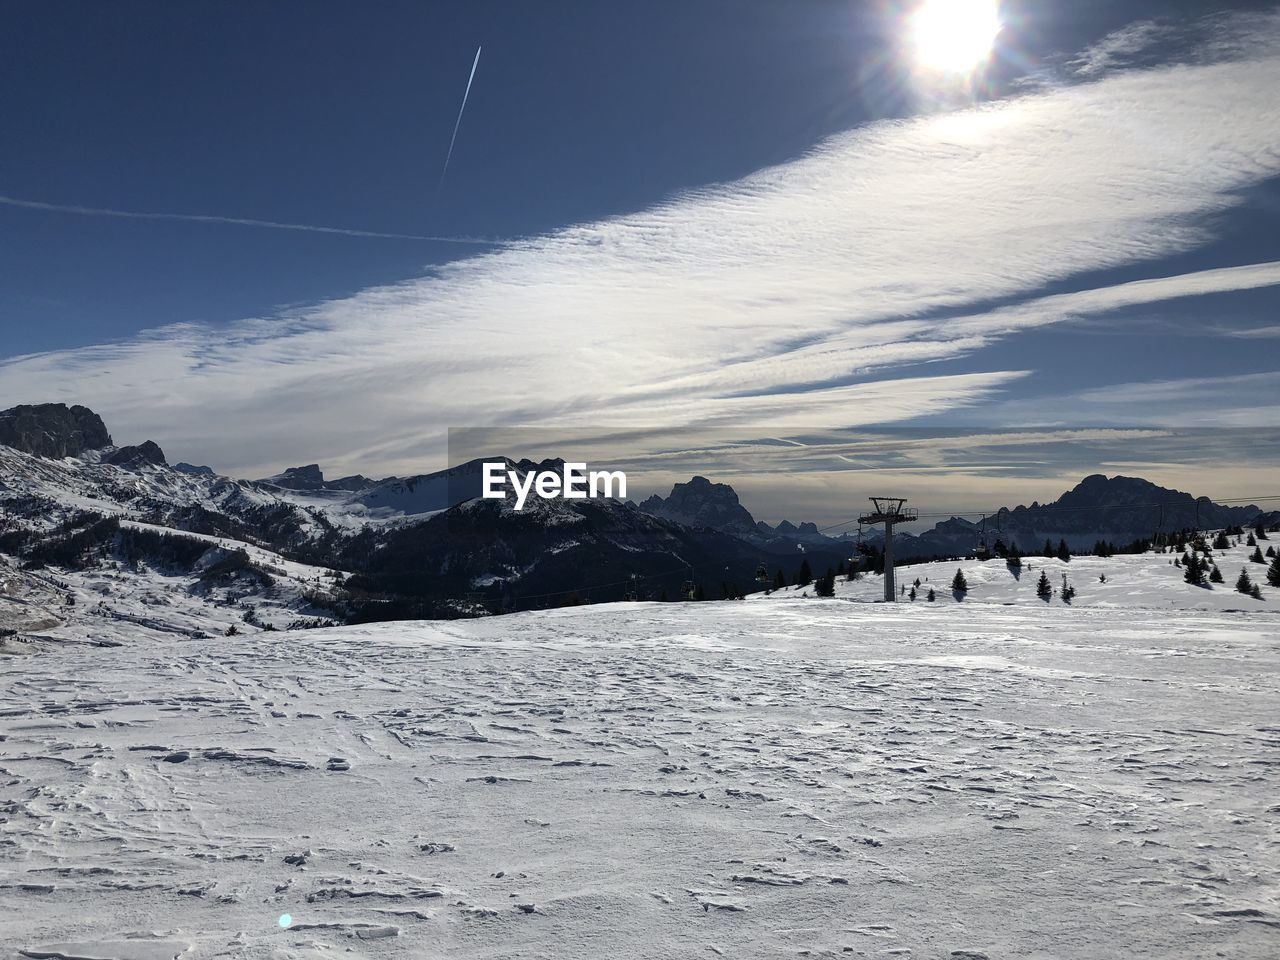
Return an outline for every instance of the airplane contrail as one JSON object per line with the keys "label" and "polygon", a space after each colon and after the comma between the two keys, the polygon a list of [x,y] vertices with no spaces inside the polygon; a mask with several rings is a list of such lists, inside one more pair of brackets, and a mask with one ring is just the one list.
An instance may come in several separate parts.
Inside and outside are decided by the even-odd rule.
{"label": "airplane contrail", "polygon": [[508,241],[491,238],[408,234],[376,231],[210,215],[128,211],[122,210],[50,203],[0,195],[0,205],[89,216],[96,216],[155,221],[174,221],[236,225],[357,237],[490,246],[499,245]]}
{"label": "airplane contrail", "polygon": [[482,47],[478,46],[464,94],[462,102],[453,132],[440,180],[442,186],[450,162],[456,140],[478,64]]}

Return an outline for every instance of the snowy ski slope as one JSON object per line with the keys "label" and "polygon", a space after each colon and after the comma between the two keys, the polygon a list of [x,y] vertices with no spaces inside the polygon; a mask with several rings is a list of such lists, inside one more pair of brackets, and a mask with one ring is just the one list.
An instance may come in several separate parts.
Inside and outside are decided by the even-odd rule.
{"label": "snowy ski slope", "polygon": [[[1243,544],[1213,553],[1225,582],[1198,587],[1185,582],[1183,569],[1173,565],[1175,554],[1120,555],[1108,558],[1088,556],[1073,557],[1068,561],[1032,556],[1024,557],[1021,571],[1015,574],[1002,559],[943,561],[899,566],[895,575],[900,595],[904,585],[909,592],[917,578],[921,581],[916,602],[924,602],[929,588],[935,589],[936,603],[956,603],[950,588],[957,569],[963,570],[969,589],[961,602],[971,604],[1045,605],[1035,592],[1041,571],[1045,571],[1056,594],[1048,603],[1059,606],[1063,574],[1077,591],[1071,606],[1127,609],[1280,611],[1280,590],[1266,584],[1267,565],[1248,561],[1254,549]],[[883,580],[879,574],[870,574],[851,583],[837,576],[836,598],[875,602],[883,598]],[[747,598],[756,602],[813,598],[813,586],[755,593]],[[1241,569],[1247,569],[1253,582],[1259,584],[1264,598],[1260,602],[1236,592],[1235,583]],[[1280,551],[1280,535],[1272,535],[1269,541],[1259,541],[1263,550],[1272,545]]]}
{"label": "snowy ski slope", "polygon": [[[1035,570],[1013,583],[1003,565],[965,563],[971,599],[890,605],[780,596],[738,603],[610,604],[449,623],[401,623],[194,640],[115,623],[116,648],[50,643],[31,656],[0,661],[0,956],[126,958],[682,958],[707,957],[1272,958],[1280,954],[1280,624],[1274,589],[1259,603],[1222,588],[1188,594],[1154,556],[1106,559],[1107,592],[1083,558],[1068,565],[1081,595],[1074,606],[1034,598]],[[949,582],[954,563],[927,575]],[[876,582],[848,587],[874,596]]]}

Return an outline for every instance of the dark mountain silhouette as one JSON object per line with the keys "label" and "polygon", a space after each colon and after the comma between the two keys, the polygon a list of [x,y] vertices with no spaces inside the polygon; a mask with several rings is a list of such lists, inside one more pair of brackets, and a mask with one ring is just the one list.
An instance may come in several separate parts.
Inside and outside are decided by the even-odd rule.
{"label": "dark mountain silhouette", "polygon": [[326,480],[318,464],[308,465],[288,468],[279,475],[255,481],[259,484],[297,491],[318,491],[322,490],[359,491],[373,485],[377,482],[360,475],[354,475],[340,478],[336,480]]}
{"label": "dark mountain silhouette", "polygon": [[714,483],[702,476],[695,476],[686,483],[676,483],[669,496],[664,499],[655,493],[639,505],[639,509],[650,515],[676,521],[695,528],[706,527],[747,539],[754,538],[758,534],[756,522],[750,513],[741,504],[735,490],[727,483]]}
{"label": "dark mountain silhouette", "polygon": [[[1096,474],[1087,477],[1052,503],[1002,508],[986,518],[984,535],[989,547],[998,539],[1025,552],[1040,552],[1046,540],[1065,540],[1072,550],[1088,550],[1100,539],[1122,545],[1154,535],[1186,529],[1211,529],[1254,522],[1273,522],[1279,514],[1263,511],[1256,505],[1221,505],[1203,497],[1160,486],[1142,478]],[[981,535],[980,524],[954,517],[915,537],[904,537],[900,556],[925,556],[973,552]]]}
{"label": "dark mountain silhouette", "polygon": [[60,402],[34,405],[19,405],[0,412],[0,444],[37,456],[55,459],[77,456],[89,450],[98,449],[111,445],[112,441],[105,425],[98,415],[84,406],[69,406]]}
{"label": "dark mountain silhouette", "polygon": [[161,448],[154,441],[146,441],[140,445],[120,447],[104,458],[104,462],[127,468],[134,467],[147,463],[157,465],[166,465],[167,461]]}

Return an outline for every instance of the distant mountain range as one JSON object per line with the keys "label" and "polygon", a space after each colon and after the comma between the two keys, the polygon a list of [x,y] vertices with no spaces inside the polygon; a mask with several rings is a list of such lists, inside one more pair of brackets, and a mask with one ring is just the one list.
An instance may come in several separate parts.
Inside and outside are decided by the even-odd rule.
{"label": "distant mountain range", "polygon": [[[921,534],[895,531],[895,556],[902,560],[971,555],[984,540],[989,548],[999,540],[1024,552],[1039,552],[1046,540],[1065,541],[1073,551],[1091,550],[1099,540],[1124,545],[1156,533],[1198,528],[1210,529],[1253,522],[1275,523],[1280,512],[1264,512],[1257,505],[1225,506],[1139,478],[1096,475],[1088,476],[1053,503],[998,508],[982,523],[955,516],[942,520]],[[794,524],[785,520],[774,526],[754,519],[728,484],[712,482],[701,476],[675,485],[669,497],[651,496],[638,505],[643,511],[695,527],[709,527],[757,544],[777,548],[785,544],[846,545],[853,535],[825,536],[813,523]],[[883,541],[883,528],[867,528],[862,542],[878,545]]]}
{"label": "distant mountain range", "polygon": [[776,526],[756,520],[740,502],[737,494],[729,484],[715,483],[702,476],[695,476],[688,482],[675,484],[670,495],[665,498],[655,494],[638,504],[642,511],[696,528],[711,528],[740,538],[749,543],[775,550],[794,549],[797,544],[847,550],[850,534],[842,534],[836,537],[824,536],[813,522],[803,522],[797,525],[785,519]]}
{"label": "distant mountain range", "polygon": [[[343,571],[343,587],[325,600],[334,619],[384,619],[414,616],[445,616],[637,595],[674,598],[692,583],[711,596],[755,589],[758,569],[792,579],[803,560],[817,573],[844,560],[853,550],[852,534],[827,537],[813,523],[757,522],[729,485],[697,476],[639,504],[614,500],[533,500],[519,513],[508,500],[480,500],[481,460],[420,476],[374,480],[359,474],[327,481],[318,465],[299,466],[254,482],[220,476],[208,467],[169,463],[157,443],[116,446],[100,417],[83,406],[25,405],[0,412],[0,552],[26,564],[93,565],[121,551],[119,520],[182,537],[216,537],[272,551],[290,561]],[[1053,503],[1000,509],[985,521],[985,539],[1037,552],[1047,539],[1085,551],[1100,539],[1123,544],[1157,531],[1280,520],[1254,506],[1224,506],[1136,478],[1089,476]],[[971,555],[984,535],[983,526],[955,516],[918,535],[895,533],[895,556],[904,559]],[[200,550],[173,550],[173,542],[149,558],[135,535],[128,548],[133,562],[171,563],[178,555],[195,564]],[[559,467],[562,461],[504,461],[516,473]],[[244,590],[263,582],[249,571]]]}

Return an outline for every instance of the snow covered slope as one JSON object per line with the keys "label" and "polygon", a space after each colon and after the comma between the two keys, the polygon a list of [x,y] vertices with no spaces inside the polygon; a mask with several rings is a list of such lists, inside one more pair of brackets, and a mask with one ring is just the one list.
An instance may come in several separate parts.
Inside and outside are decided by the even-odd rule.
{"label": "snow covered slope", "polygon": [[[144,644],[169,635],[202,640],[228,631],[282,630],[330,620],[334,613],[324,602],[332,598],[340,572],[289,561],[261,548],[222,538],[183,534],[208,545],[189,567],[174,569],[143,562],[132,563],[107,560],[80,571],[55,568],[24,570],[13,559],[0,555],[0,652],[34,653],[65,644],[89,643],[97,645]],[[172,532],[124,520],[126,527]],[[5,631],[15,631],[17,637],[3,637]]]}
{"label": "snow covered slope", "polygon": [[37,457],[0,444],[0,510],[9,524],[44,529],[54,526],[75,511],[88,511],[188,530],[202,522],[240,525],[260,536],[271,534],[300,543],[324,533],[328,525],[321,511],[307,509],[254,484],[209,474],[192,473],[165,465],[141,461],[123,467],[109,462],[115,448],[86,451],[80,456],[55,460]]}
{"label": "snow covered slope", "polygon": [[[1047,605],[1036,593],[1040,572],[1046,572],[1055,594],[1047,604],[1062,605],[1060,593],[1064,573],[1077,592],[1071,606],[1155,610],[1231,610],[1280,612],[1280,588],[1269,587],[1266,578],[1267,565],[1248,561],[1255,548],[1241,545],[1213,552],[1225,583],[1194,586],[1185,582],[1183,569],[1174,565],[1175,554],[1118,555],[1107,558],[1080,555],[1067,561],[1027,556],[1016,574],[1001,559],[945,561],[897,566],[895,583],[909,592],[918,578],[921,582],[915,603],[923,603],[930,587],[935,590],[936,603],[955,604],[951,584],[957,570],[963,570],[969,589],[960,602],[967,604],[1009,604],[1039,608]],[[836,599],[875,601],[883,598],[883,580],[879,574],[868,574],[851,583],[837,576]],[[748,600],[759,601],[814,599],[811,586],[751,594]],[[1238,593],[1234,586],[1241,569],[1247,569],[1252,581],[1261,586],[1262,601]],[[1262,541],[1263,550],[1273,542],[1280,550],[1280,537],[1272,535],[1272,541]]]}
{"label": "snow covered slope", "polygon": [[[158,634],[141,643],[129,623],[112,627],[122,647],[51,646],[0,671],[0,935],[5,957],[492,958],[894,957],[1275,958],[1280,927],[1280,790],[1280,620],[1268,600],[1246,613],[1183,607],[1174,618],[1111,600],[1091,606],[1083,574],[1078,604],[993,601],[998,587],[969,563],[973,600],[889,605],[815,600],[601,605],[470,621],[390,624],[197,640]],[[1155,560],[1108,560],[1108,580],[1169,589]]]}

